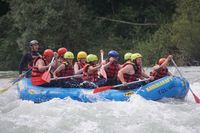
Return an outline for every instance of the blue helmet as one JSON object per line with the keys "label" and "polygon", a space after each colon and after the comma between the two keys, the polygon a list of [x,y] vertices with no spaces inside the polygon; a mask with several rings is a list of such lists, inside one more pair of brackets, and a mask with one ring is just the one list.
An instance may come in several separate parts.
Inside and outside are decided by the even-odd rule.
{"label": "blue helmet", "polygon": [[115,58],[119,57],[119,53],[117,51],[113,50],[112,50],[108,52],[108,57],[115,57]]}

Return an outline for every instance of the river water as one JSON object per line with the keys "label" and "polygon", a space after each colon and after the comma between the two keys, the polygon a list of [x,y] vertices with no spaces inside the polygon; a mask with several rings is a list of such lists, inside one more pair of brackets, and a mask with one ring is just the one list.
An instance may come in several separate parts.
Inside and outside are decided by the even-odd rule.
{"label": "river water", "polygon": [[[16,85],[13,85],[7,92],[0,94],[0,133],[69,133],[67,132],[78,133],[128,133],[200,133],[200,104],[196,104],[190,91],[184,101],[172,99],[165,99],[158,102],[145,100],[139,96],[134,95],[129,102],[107,102],[85,103],[72,100],[68,98],[63,100],[59,99],[54,99],[44,103],[38,104],[28,101],[23,101],[19,99],[16,89]],[[200,97],[200,67],[180,67],[182,74],[189,80],[191,88],[198,97]],[[9,81],[16,77],[16,72],[6,71],[8,72],[0,72],[0,87],[3,88],[10,85]],[[178,74],[175,68],[170,68],[171,72],[176,75]],[[150,71],[147,67],[146,71]]]}

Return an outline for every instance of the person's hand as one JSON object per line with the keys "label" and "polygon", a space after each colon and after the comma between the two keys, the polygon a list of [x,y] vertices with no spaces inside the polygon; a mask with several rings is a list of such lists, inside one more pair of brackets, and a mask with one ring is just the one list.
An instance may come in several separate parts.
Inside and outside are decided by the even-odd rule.
{"label": "person's hand", "polygon": [[173,58],[172,54],[171,56],[170,54],[167,58],[170,60]]}
{"label": "person's hand", "polygon": [[22,74],[21,74],[17,77],[22,78],[23,78]]}
{"label": "person's hand", "polygon": [[100,53],[103,54],[104,54],[104,52],[101,48]]}
{"label": "person's hand", "polygon": [[123,81],[125,82],[122,82],[123,86],[127,86],[126,87],[128,86],[127,82]]}
{"label": "person's hand", "polygon": [[54,66],[55,66],[55,62],[52,62],[48,64],[47,67],[48,68]]}
{"label": "person's hand", "polygon": [[54,79],[57,80],[58,80],[58,77],[55,75],[53,75]]}
{"label": "person's hand", "polygon": [[109,59],[111,63],[115,62],[116,60],[116,59],[112,57]]}
{"label": "person's hand", "polygon": [[56,52],[54,52],[54,57],[57,58],[58,57],[58,53]]}
{"label": "person's hand", "polygon": [[154,79],[153,75],[152,77],[151,75],[148,79],[151,81],[155,80]]}

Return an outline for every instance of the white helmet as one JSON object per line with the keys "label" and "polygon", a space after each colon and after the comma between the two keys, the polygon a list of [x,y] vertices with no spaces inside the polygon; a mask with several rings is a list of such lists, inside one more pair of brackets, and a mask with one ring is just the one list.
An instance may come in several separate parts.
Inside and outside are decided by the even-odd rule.
{"label": "white helmet", "polygon": [[37,40],[33,40],[29,42],[29,43],[31,47],[33,44],[39,44]]}

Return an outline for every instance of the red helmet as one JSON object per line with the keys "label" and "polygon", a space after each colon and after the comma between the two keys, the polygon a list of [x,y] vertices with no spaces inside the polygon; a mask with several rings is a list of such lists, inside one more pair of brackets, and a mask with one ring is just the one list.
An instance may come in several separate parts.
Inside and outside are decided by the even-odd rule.
{"label": "red helmet", "polygon": [[57,52],[59,56],[63,56],[67,51],[67,49],[63,47],[61,48],[59,48]]}
{"label": "red helmet", "polygon": [[43,54],[44,58],[49,57],[53,57],[54,55],[54,54],[53,50],[50,49],[46,49]]}
{"label": "red helmet", "polygon": [[158,62],[158,65],[160,65],[164,63],[166,59],[167,58],[160,58]]}

